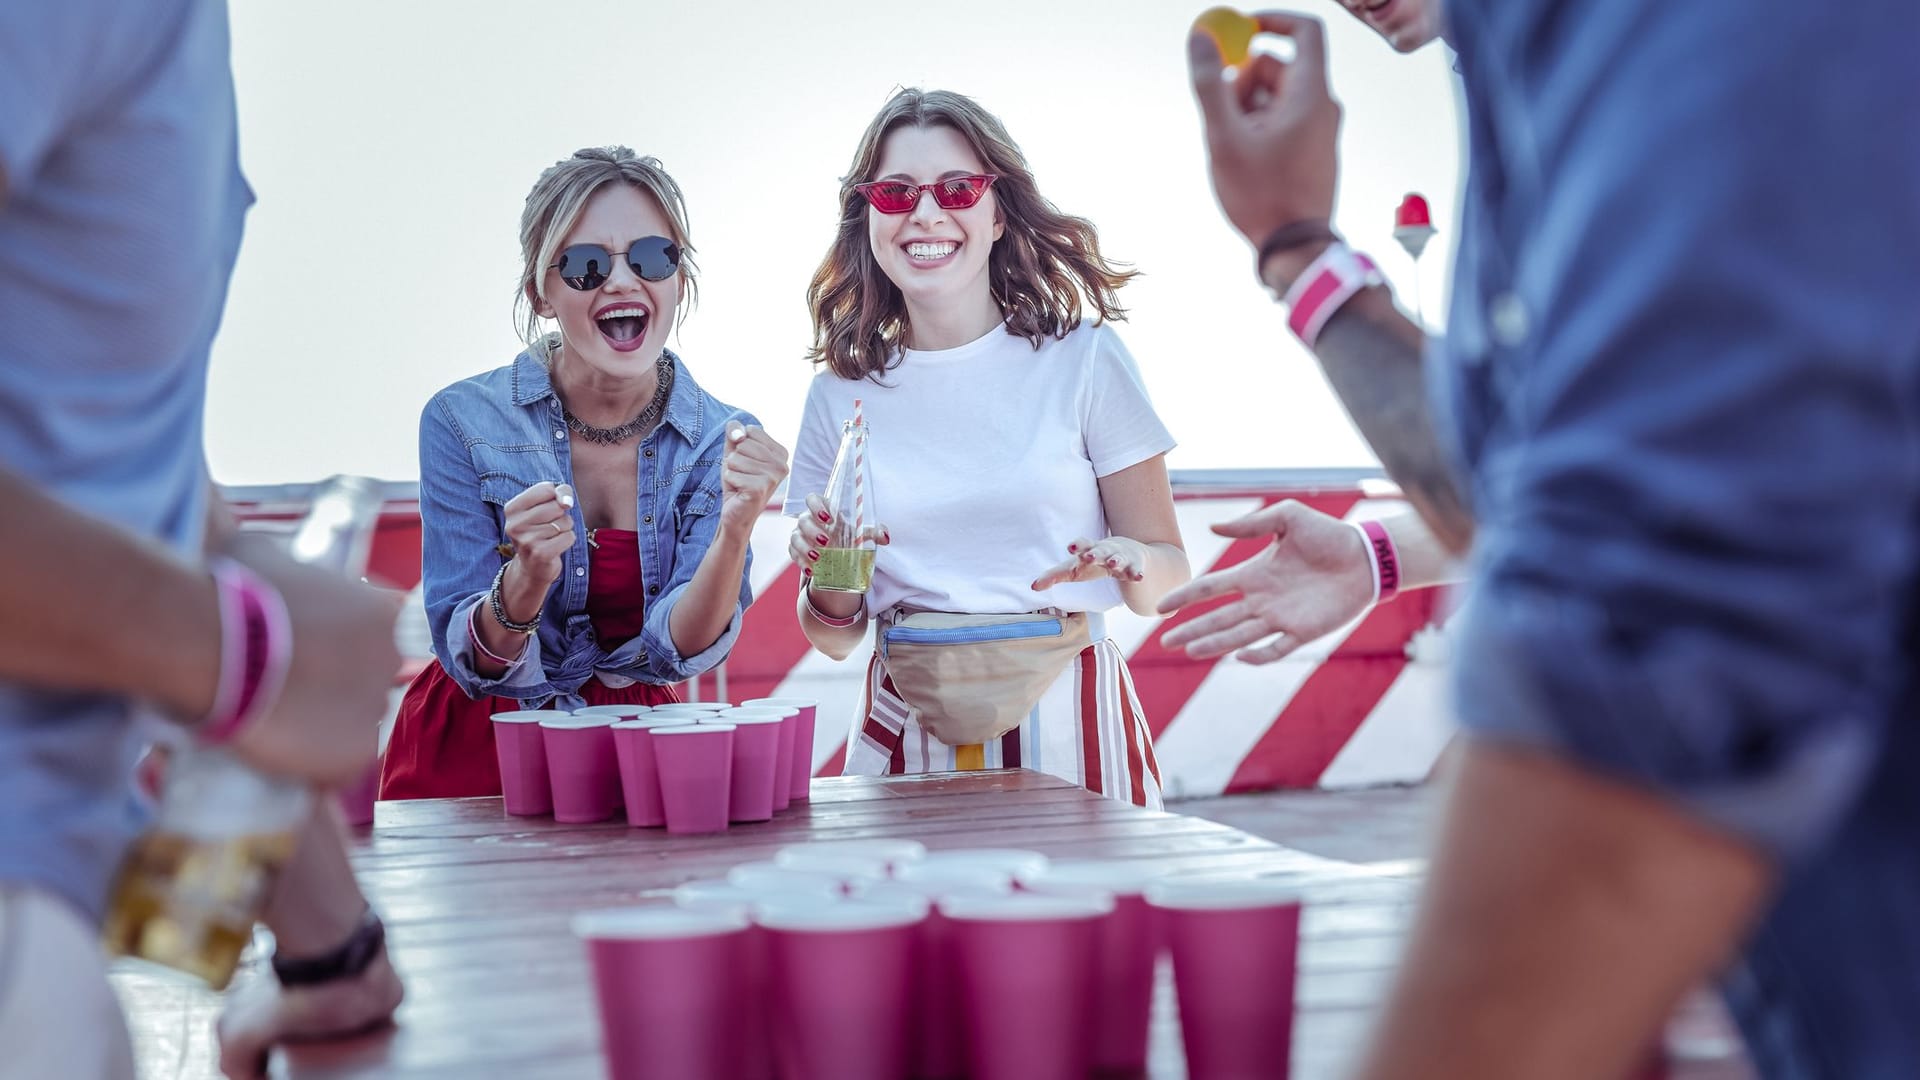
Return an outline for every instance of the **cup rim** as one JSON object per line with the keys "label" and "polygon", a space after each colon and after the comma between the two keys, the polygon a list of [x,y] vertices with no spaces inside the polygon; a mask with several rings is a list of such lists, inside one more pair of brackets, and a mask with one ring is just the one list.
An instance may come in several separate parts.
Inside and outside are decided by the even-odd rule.
{"label": "cup rim", "polygon": [[1015,882],[1015,875],[1002,868],[988,865],[945,862],[934,863],[922,860],[897,864],[894,868],[894,880],[925,886],[970,887],[997,889],[1003,886],[1010,890]]}
{"label": "cup rim", "polygon": [[729,703],[711,702],[667,702],[652,707],[654,711],[707,711],[716,712],[735,707]]}
{"label": "cup rim", "polygon": [[767,697],[747,700],[739,704],[744,707],[761,706],[789,706],[801,709],[812,708],[817,708],[819,703],[817,699],[798,697]]}
{"label": "cup rim", "polygon": [[582,730],[605,727],[610,728],[615,721],[612,717],[602,714],[581,717],[570,715],[542,720],[538,723],[542,728],[552,730]]}
{"label": "cup rim", "polygon": [[1051,863],[1051,859],[1042,853],[1026,849],[987,847],[932,850],[917,864],[922,866],[943,865],[988,866],[1003,870],[1016,879],[1022,872],[1040,873]]}
{"label": "cup rim", "polygon": [[891,863],[884,859],[852,853],[806,853],[780,849],[770,862],[776,869],[829,874],[848,880],[888,880],[891,876]]}
{"label": "cup rim", "polygon": [[835,933],[883,930],[916,926],[931,912],[927,904],[849,900],[838,904],[813,906],[769,904],[756,907],[753,918],[755,923],[765,929],[793,933]]}
{"label": "cup rim", "polygon": [[935,904],[949,897],[970,896],[994,897],[1012,895],[1014,890],[1011,881],[991,885],[956,882],[917,882],[890,878],[882,880],[849,882],[849,896],[854,899],[872,899],[877,896],[889,901],[897,896],[917,896]]}
{"label": "cup rim", "polygon": [[576,913],[571,921],[572,931],[576,937],[591,941],[677,940],[721,936],[744,931],[750,926],[748,919],[739,913],[720,909],[699,909],[670,905],[600,909]]}
{"label": "cup rim", "polygon": [[782,867],[769,860],[756,860],[735,865],[726,872],[725,880],[730,884],[746,888],[762,888],[763,884],[786,883],[809,883],[829,884],[837,891],[844,891],[845,876],[825,872]]}
{"label": "cup rim", "polygon": [[750,717],[754,718],[765,717],[782,720],[788,717],[799,715],[799,710],[794,708],[761,707],[755,706],[737,706],[714,714],[721,718]]}
{"label": "cup rim", "polygon": [[940,898],[938,905],[943,916],[956,921],[985,922],[1049,922],[1101,918],[1115,910],[1113,894],[1104,893],[1064,896],[1014,892],[1004,896],[962,895]]}
{"label": "cup rim", "polygon": [[490,719],[495,722],[533,724],[547,718],[568,716],[572,715],[564,710],[508,710],[490,714]]}
{"label": "cup rim", "polygon": [[1094,890],[1118,896],[1142,896],[1150,885],[1166,877],[1170,871],[1164,864],[1135,860],[1105,859],[1075,859],[1052,862],[1037,873],[1022,873],[1015,876],[1021,886],[1030,891],[1052,895],[1073,894]]}
{"label": "cup rim", "polygon": [[771,894],[765,889],[732,883],[724,878],[707,878],[683,883],[675,887],[672,893],[673,903],[685,906],[697,906],[710,902],[716,905],[735,902],[751,905],[776,896],[822,903],[838,902],[845,897],[837,883],[822,883],[819,890],[797,887],[806,883],[789,883],[797,886],[779,894]]}
{"label": "cup rim", "polygon": [[787,845],[776,851],[774,858],[776,864],[791,853],[820,853],[849,854],[880,859],[892,863],[918,861],[925,858],[928,852],[926,846],[918,840],[885,838],[812,841]]}
{"label": "cup rim", "polygon": [[615,721],[611,726],[615,731],[626,730],[645,730],[668,726],[685,726],[676,718],[641,717],[635,719]]}
{"label": "cup rim", "polygon": [[594,715],[623,716],[635,717],[648,714],[652,711],[652,707],[643,705],[591,705],[571,711],[571,715],[578,716]]}
{"label": "cup rim", "polygon": [[733,726],[750,726],[775,725],[783,723],[784,718],[776,717],[741,717],[727,716],[723,714],[714,714],[713,718],[703,718],[698,722],[703,726],[714,726],[723,724]]}
{"label": "cup rim", "polygon": [[717,734],[734,731],[734,725],[717,723],[707,724],[686,723],[652,728],[652,732],[655,736],[664,735]]}
{"label": "cup rim", "polygon": [[1249,877],[1217,880],[1187,880],[1171,879],[1152,883],[1144,892],[1145,900],[1154,907],[1183,911],[1248,911],[1300,905],[1304,899],[1304,892],[1299,885],[1276,880]]}

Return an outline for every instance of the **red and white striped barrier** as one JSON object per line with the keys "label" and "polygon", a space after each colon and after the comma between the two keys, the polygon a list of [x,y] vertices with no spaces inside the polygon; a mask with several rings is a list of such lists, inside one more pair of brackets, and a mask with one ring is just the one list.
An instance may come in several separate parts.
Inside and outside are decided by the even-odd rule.
{"label": "red and white striped barrier", "polygon": [[[1339,788],[1422,781],[1453,734],[1445,706],[1445,646],[1438,624],[1447,601],[1437,589],[1404,595],[1275,664],[1254,667],[1228,659],[1195,662],[1159,644],[1163,632],[1196,611],[1161,620],[1119,609],[1108,613],[1108,634],[1125,649],[1139,695],[1151,724],[1169,798],[1275,788]],[[793,614],[801,577],[785,556],[792,522],[770,510],[754,530],[754,602],[728,662],[687,690],[700,697],[808,696],[821,701],[814,758],[817,774],[838,774],[849,724],[858,706],[870,643],[838,663],[810,649]],[[1403,505],[1394,497],[1367,494],[1380,485],[1369,472],[1246,471],[1173,474],[1178,523],[1196,574],[1234,564],[1259,552],[1265,541],[1219,538],[1208,526],[1292,497],[1331,515],[1356,520],[1391,513]],[[411,485],[392,485],[370,561],[369,575],[401,587],[416,587],[419,577],[419,523]],[[294,519],[302,510],[305,485],[230,490],[245,519],[259,528]],[[406,652],[426,662],[425,618],[414,604],[401,636]]]}

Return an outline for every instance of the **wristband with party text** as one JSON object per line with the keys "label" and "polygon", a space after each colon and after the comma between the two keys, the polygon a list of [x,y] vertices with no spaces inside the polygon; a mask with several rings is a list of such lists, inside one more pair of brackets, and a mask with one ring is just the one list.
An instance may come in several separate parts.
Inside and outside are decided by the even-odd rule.
{"label": "wristband with party text", "polygon": [[1360,533],[1368,552],[1373,581],[1374,604],[1391,600],[1400,591],[1401,577],[1397,549],[1386,527],[1376,519],[1352,523]]}
{"label": "wristband with party text", "polygon": [[1282,301],[1289,309],[1288,322],[1290,328],[1309,348],[1313,347],[1326,323],[1340,308],[1361,291],[1384,283],[1384,279],[1375,263],[1368,257],[1336,241],[1317,257],[1288,289]]}
{"label": "wristband with party text", "polygon": [[213,707],[197,731],[202,742],[218,744],[232,741],[246,726],[269,709],[278,698],[291,662],[293,634],[286,607],[278,591],[247,567],[230,559],[214,558],[208,564],[216,584],[221,616],[221,665]]}

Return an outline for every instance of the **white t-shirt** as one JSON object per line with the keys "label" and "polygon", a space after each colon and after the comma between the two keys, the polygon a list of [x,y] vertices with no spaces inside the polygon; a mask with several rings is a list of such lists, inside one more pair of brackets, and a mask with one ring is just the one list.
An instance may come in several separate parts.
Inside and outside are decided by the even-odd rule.
{"label": "white t-shirt", "polygon": [[892,543],[878,549],[867,609],[876,614],[898,605],[966,613],[1012,613],[1049,608],[1102,611],[1120,603],[1119,584],[1112,579],[1064,584],[1036,593],[1029,586],[1044,571],[1069,557],[1066,546],[1078,536],[1099,540],[1110,535],[1096,480],[1167,452],[1175,442],[1154,411],[1134,361],[1110,326],[1085,323],[1062,339],[1044,339],[1039,349],[1000,326],[973,342],[945,351],[906,351],[902,362],[882,376],[885,386],[869,380],[848,381],[824,369],[812,382],[793,455],[785,514],[803,515],[806,495],[825,493],[844,423],[860,397],[868,426],[872,519],[888,528]]}

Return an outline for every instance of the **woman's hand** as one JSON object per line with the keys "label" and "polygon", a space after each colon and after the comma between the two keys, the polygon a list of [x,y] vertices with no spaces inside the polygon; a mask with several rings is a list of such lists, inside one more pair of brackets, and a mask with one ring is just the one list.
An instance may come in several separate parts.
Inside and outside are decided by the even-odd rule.
{"label": "woman's hand", "polygon": [[727,423],[722,480],[723,500],[720,522],[721,528],[751,531],[765,509],[772,494],[787,474],[788,451],[760,427],[743,425],[738,420]]}
{"label": "woman's hand", "polygon": [[[805,500],[808,512],[798,517],[789,545],[789,558],[804,572],[809,573],[820,558],[821,550],[831,545],[836,532],[836,519],[827,506],[823,496],[811,493]],[[861,537],[849,538],[854,544],[870,536],[877,545],[887,545],[891,538],[884,525],[875,524],[863,527]]]}
{"label": "woman's hand", "polygon": [[575,499],[571,485],[540,482],[527,488],[507,502],[504,507],[506,540],[513,548],[512,558],[527,581],[544,589],[560,576],[564,556],[575,544],[574,508]]}
{"label": "woman's hand", "polygon": [[1113,536],[1097,542],[1085,537],[1077,538],[1066,546],[1071,557],[1047,570],[1032,583],[1032,590],[1041,591],[1064,582],[1080,582],[1109,577],[1122,581],[1137,582],[1143,580],[1147,567],[1148,553],[1145,544],[1127,537]]}

